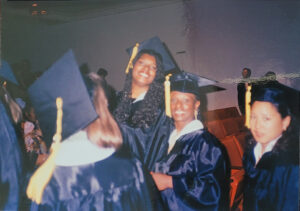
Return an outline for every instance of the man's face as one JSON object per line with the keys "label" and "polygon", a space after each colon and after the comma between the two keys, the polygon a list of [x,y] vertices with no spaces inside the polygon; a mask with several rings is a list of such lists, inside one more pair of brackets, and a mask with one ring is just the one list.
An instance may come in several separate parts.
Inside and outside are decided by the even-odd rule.
{"label": "man's face", "polygon": [[243,78],[248,78],[250,76],[248,70],[247,69],[243,69],[242,74]]}

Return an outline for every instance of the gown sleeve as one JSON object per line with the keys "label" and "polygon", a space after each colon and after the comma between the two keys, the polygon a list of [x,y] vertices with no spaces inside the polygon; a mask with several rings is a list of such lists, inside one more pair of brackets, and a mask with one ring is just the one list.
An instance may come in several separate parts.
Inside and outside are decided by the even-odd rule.
{"label": "gown sleeve", "polygon": [[1,143],[0,152],[0,210],[18,210],[19,198],[20,188],[21,166],[21,162],[20,151],[15,130],[6,112],[4,105],[0,102],[0,145]]}
{"label": "gown sleeve", "polygon": [[269,152],[264,154],[256,166],[253,151],[253,149],[245,153],[244,160],[244,168],[246,172],[245,178],[244,199],[243,209],[246,211],[251,210],[272,210],[276,211],[285,210],[289,211],[293,210],[297,210],[298,206],[299,184],[298,152],[295,159],[293,159],[293,152],[277,153]]}
{"label": "gown sleeve", "polygon": [[[207,140],[202,137],[201,140],[192,140],[197,144],[195,144],[183,154],[177,157],[172,166],[170,173],[171,175],[175,173],[172,177],[173,181],[173,187],[176,197],[178,198],[191,208],[214,210],[220,210],[220,206],[226,210],[227,205],[225,199],[222,205],[221,198],[228,194],[228,190],[229,178],[227,166],[221,148],[210,143],[210,141],[214,142],[216,140]],[[180,166],[175,164],[180,160]],[[180,172],[179,174],[175,172]]]}
{"label": "gown sleeve", "polygon": [[162,159],[165,155],[167,151],[168,147],[168,139],[172,129],[174,129],[170,118],[165,115],[163,111],[161,111],[159,116],[158,116],[157,120],[151,127],[147,128],[133,128],[127,125],[123,124],[120,125],[121,130],[123,135],[123,151],[128,153],[132,155],[142,161],[142,162],[149,171],[153,170],[155,163]]}
{"label": "gown sleeve", "polygon": [[298,202],[299,188],[299,167],[297,166],[291,166],[290,168],[286,169],[284,178],[282,181],[282,185],[283,189],[281,193],[280,199],[281,205],[279,210],[291,211],[297,209]]}
{"label": "gown sleeve", "polygon": [[108,158],[91,164],[67,167],[61,166],[57,166],[50,182],[45,189],[43,196],[42,204],[38,205],[32,202],[31,211],[43,210],[67,210],[71,211],[80,210],[117,210],[122,211],[141,210],[150,211],[163,210],[163,206],[157,189],[149,173],[145,171],[141,162],[136,159],[127,159],[122,156],[115,154]]}

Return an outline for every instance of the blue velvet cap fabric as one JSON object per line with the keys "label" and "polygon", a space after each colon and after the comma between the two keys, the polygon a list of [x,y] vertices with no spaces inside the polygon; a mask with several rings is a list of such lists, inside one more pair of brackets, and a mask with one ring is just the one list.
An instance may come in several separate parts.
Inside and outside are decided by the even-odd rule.
{"label": "blue velvet cap fabric", "polygon": [[[152,50],[161,55],[163,63],[163,71],[167,73],[178,69],[176,63],[172,57],[166,45],[161,41],[159,37],[156,36],[141,42],[137,42],[139,43],[139,47],[138,52],[144,49],[151,50]],[[131,55],[134,45],[126,50]]]}
{"label": "blue velvet cap fabric", "polygon": [[70,50],[57,61],[39,78],[29,87],[28,92],[33,105],[43,133],[44,138],[49,146],[52,142],[52,138],[56,131],[56,117],[57,113],[56,104],[56,98],[60,96],[63,100],[62,141],[79,130],[85,128],[90,123],[98,117],[97,113],[95,111],[85,84],[80,72],[72,51]]}
{"label": "blue velvet cap fabric", "polygon": [[7,80],[17,85],[19,85],[19,84],[13,73],[13,72],[10,66],[6,61],[2,60],[1,62],[0,71],[0,77],[4,79],[5,80]]}
{"label": "blue velvet cap fabric", "polygon": [[170,79],[171,83],[171,91],[178,91],[186,93],[191,93],[196,95],[197,96],[207,93],[206,91],[202,91],[207,87],[210,86],[214,86],[217,82],[191,73],[185,72],[180,72],[182,73],[173,74]]}

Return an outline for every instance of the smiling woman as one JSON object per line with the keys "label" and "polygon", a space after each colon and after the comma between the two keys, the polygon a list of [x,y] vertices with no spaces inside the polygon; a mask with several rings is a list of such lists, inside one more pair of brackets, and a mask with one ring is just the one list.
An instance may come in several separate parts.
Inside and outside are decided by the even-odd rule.
{"label": "smiling woman", "polygon": [[186,73],[171,76],[171,112],[175,127],[168,140],[168,152],[160,161],[155,164],[155,172],[150,172],[169,210],[229,210],[229,202],[228,198],[229,194],[229,177],[228,160],[227,155],[223,147],[217,139],[204,128],[202,122],[197,119],[200,104],[199,97],[200,99],[199,87],[208,85],[204,83],[198,83],[198,79],[202,77]]}
{"label": "smiling woman", "polygon": [[148,127],[152,125],[156,118],[158,114],[158,110],[163,102],[163,86],[161,82],[163,78],[162,67],[162,59],[160,55],[156,52],[152,50],[148,49],[142,49],[137,55],[133,62],[133,68],[129,72],[126,79],[123,91],[119,95],[120,101],[119,99],[118,105],[115,111],[115,117],[119,122],[127,124],[132,127]]}
{"label": "smiling woman", "polygon": [[148,91],[151,84],[155,78],[157,69],[156,60],[155,56],[147,53],[147,51],[142,51],[145,53],[140,53],[141,56],[137,59],[133,67],[132,74],[132,98],[136,98],[140,96],[140,94],[142,94]]}
{"label": "smiling woman", "polygon": [[171,110],[173,121],[174,119],[176,129],[180,132],[188,123],[196,119],[197,119],[197,113],[200,105],[200,101],[198,100],[197,99],[195,95],[190,93],[185,93],[177,91],[172,91],[171,96]]}
{"label": "smiling woman", "polygon": [[119,100],[114,115],[117,121],[120,123],[124,138],[124,149],[135,156],[142,160],[146,167],[151,170],[155,162],[161,158],[162,152],[167,150],[167,139],[171,129],[170,119],[165,115],[164,108],[164,89],[163,85],[164,75],[163,71],[167,71],[173,68],[174,66],[164,46],[158,37],[154,37],[141,43],[137,52],[138,52],[132,61],[132,65],[126,77],[124,88],[118,95]]}

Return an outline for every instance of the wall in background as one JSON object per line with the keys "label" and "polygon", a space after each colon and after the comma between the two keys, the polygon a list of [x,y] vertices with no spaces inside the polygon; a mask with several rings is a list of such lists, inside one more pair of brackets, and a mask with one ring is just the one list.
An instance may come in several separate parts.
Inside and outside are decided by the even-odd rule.
{"label": "wall in background", "polygon": [[[122,88],[125,75],[124,71],[129,57],[124,50],[138,41],[142,41],[156,35],[160,37],[166,44],[181,68],[208,78],[218,80],[226,90],[208,95],[208,109],[214,109],[237,105],[236,85],[233,79],[239,79],[242,67],[251,67],[254,76],[259,77],[269,70],[281,74],[292,73],[299,74],[300,58],[299,46],[300,28],[300,4],[296,1],[223,1],[213,2],[207,0],[203,1],[174,1],[170,3],[146,7],[108,14],[98,13],[93,16],[73,19],[69,17],[51,15],[51,11],[48,12],[47,18],[31,16],[30,11],[19,13],[19,9],[3,9],[2,57],[12,64],[24,60],[29,61],[32,71],[44,71],[67,50],[72,48],[78,61],[79,65],[86,64],[91,71],[95,71],[100,67],[106,68],[109,72],[108,81],[118,90]],[[299,89],[299,77],[295,79],[281,78],[281,82]],[[175,53],[180,51],[185,51],[184,55]]]}

